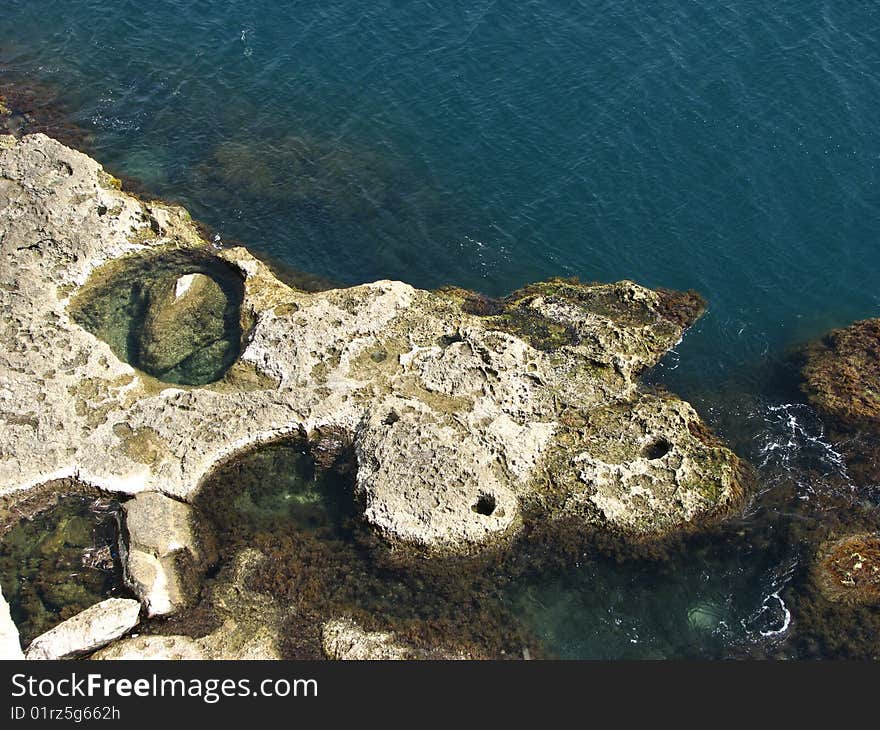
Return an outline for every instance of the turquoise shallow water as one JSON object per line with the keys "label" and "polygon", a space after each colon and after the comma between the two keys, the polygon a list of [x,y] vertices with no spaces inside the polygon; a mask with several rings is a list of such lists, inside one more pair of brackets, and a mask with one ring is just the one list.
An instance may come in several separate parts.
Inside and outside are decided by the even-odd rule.
{"label": "turquoise shallow water", "polygon": [[[533,280],[558,274],[700,290],[710,301],[709,313],[652,376],[694,402],[709,421],[764,470],[763,484],[794,481],[798,499],[808,498],[818,476],[841,471],[811,414],[802,409],[776,365],[792,345],[880,310],[880,6],[872,2],[720,0],[468,2],[182,2],[4,0],[0,28],[1,73],[51,84],[76,121],[93,135],[91,152],[112,170],[138,179],[158,194],[180,201],[229,240],[238,239],[295,267],[347,283],[394,277],[428,288],[451,282],[498,295]],[[692,576],[672,577],[652,595],[681,596],[675,615],[693,630],[693,606],[734,593],[738,624],[765,605],[786,571],[784,553],[771,564],[726,560],[724,569],[691,563]],[[581,599],[575,576],[553,585],[529,611],[563,655],[624,655],[632,636],[596,619],[597,606]],[[608,568],[603,579],[643,606],[644,579]],[[657,608],[640,613],[654,634],[686,632],[654,620]],[[680,637],[646,653],[682,653]],[[707,589],[696,579],[703,573],[714,575]],[[559,628],[561,615],[582,617]]]}

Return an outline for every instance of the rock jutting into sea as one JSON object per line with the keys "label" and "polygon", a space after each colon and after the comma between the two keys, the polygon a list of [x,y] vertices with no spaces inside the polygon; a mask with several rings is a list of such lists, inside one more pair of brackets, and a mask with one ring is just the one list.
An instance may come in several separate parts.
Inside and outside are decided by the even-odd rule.
{"label": "rock jutting into sea", "polygon": [[[558,279],[527,286],[500,300],[452,287],[431,293],[393,280],[316,292],[299,291],[279,281],[270,268],[243,248],[216,249],[205,243],[185,209],[128,195],[96,161],[41,134],[0,137],[1,330],[8,346],[0,355],[0,418],[5,422],[0,457],[0,496],[69,477],[109,492],[140,496],[123,506],[129,524],[125,574],[150,615],[169,613],[188,604],[214,549],[187,526],[189,506],[213,468],[258,444],[325,433],[315,463],[332,463],[340,443],[352,453],[353,486],[360,517],[388,547],[429,556],[466,556],[504,548],[529,528],[552,535],[604,535],[637,542],[657,540],[715,522],[744,505],[748,469],[710,432],[690,405],[670,394],[644,390],[637,376],[660,360],[704,309],[696,294],[651,289],[629,281],[598,285]],[[142,639],[138,645],[147,653],[189,656],[206,648]],[[391,646],[387,636],[372,635],[349,644]],[[144,519],[162,529],[144,531]]]}
{"label": "rock jutting into sea", "polygon": [[880,319],[869,319],[856,322],[846,328],[834,330],[804,349],[804,356],[802,389],[828,424],[830,439],[842,450],[850,475],[856,483],[864,485],[880,485]]}
{"label": "rock jutting into sea", "polygon": [[801,389],[824,422],[826,437],[845,465],[846,482],[838,489],[817,490],[810,498],[818,517],[792,525],[792,542],[810,545],[808,567],[793,603],[799,647],[808,656],[832,656],[857,659],[876,659],[880,654],[880,520],[872,494],[880,482],[880,319],[867,319],[830,332],[800,349]]}
{"label": "rock jutting into sea", "polygon": [[[282,284],[242,247],[214,254],[237,271],[244,284],[242,349],[237,361],[214,384],[199,388],[170,386],[135,369],[70,317],[70,305],[88,310],[87,288],[126,267],[125,255],[205,248],[185,210],[158,203],[144,203],[118,190],[96,162],[39,134],[18,141],[6,137],[0,164],[2,179],[4,278],[4,333],[13,346],[3,357],[3,413],[9,431],[0,473],[4,492],[74,474],[105,489],[127,493],[153,489],[187,501],[214,462],[252,443],[329,424],[352,433],[358,458],[357,490],[365,502],[365,518],[390,541],[436,550],[466,551],[502,539],[517,529],[528,505],[547,506],[549,519],[577,515],[586,530],[616,530],[637,535],[662,534],[729,511],[743,498],[738,458],[710,437],[692,407],[672,396],[639,392],[636,376],[673,346],[700,308],[691,296],[649,290],[630,282],[594,285],[558,280],[529,286],[497,304],[455,289],[431,294],[391,280],[317,293],[301,293]],[[165,365],[216,337],[210,325],[196,326],[192,307],[207,299],[203,322],[215,321],[220,287],[206,276],[183,270],[167,303],[150,298],[139,350],[152,349]],[[177,319],[178,329],[161,324]],[[194,336],[181,345],[186,329]]]}

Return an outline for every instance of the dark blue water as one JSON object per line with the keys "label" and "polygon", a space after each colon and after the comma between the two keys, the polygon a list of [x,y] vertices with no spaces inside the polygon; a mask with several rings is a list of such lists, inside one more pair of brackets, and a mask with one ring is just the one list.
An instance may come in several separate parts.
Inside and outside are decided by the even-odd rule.
{"label": "dark blue water", "polygon": [[[880,302],[880,5],[874,2],[732,0],[419,2],[243,2],[96,0],[2,0],[0,53],[6,72],[54,84],[77,121],[94,134],[93,153],[112,170],[140,179],[155,193],[178,200],[219,231],[304,270],[347,283],[394,277],[428,288],[451,282],[498,295],[534,279],[563,274],[594,280],[634,279],[646,284],[697,289],[710,300],[710,311],[655,376],[686,397],[747,456],[785,472],[802,449],[816,449],[822,434],[773,381],[774,365],[790,346],[855,319],[877,315]],[[739,566],[710,591],[755,594],[744,615],[759,609],[776,586],[770,572]],[[689,589],[683,618],[701,600],[698,588]],[[563,631],[565,652],[590,654]],[[834,454],[821,455],[834,471]]]}

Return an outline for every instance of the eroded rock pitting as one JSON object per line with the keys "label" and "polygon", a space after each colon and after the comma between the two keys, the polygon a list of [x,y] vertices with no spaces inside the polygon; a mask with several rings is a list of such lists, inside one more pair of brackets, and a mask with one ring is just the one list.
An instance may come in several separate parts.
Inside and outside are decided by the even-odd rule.
{"label": "eroded rock pitting", "polygon": [[8,497],[3,500],[0,527],[0,575],[3,590],[24,644],[64,620],[106,598],[124,594],[120,556],[117,547],[120,505],[112,496],[81,485],[60,485],[58,492],[46,485],[24,498],[15,499]]}
{"label": "eroded rock pitting", "polygon": [[165,382],[188,385],[201,385],[219,380],[241,353],[243,335],[241,306],[244,294],[243,278],[235,268],[206,252],[182,249],[171,249],[166,251],[135,253],[118,259],[95,271],[71,303],[70,312],[75,321],[106,342],[120,359]]}

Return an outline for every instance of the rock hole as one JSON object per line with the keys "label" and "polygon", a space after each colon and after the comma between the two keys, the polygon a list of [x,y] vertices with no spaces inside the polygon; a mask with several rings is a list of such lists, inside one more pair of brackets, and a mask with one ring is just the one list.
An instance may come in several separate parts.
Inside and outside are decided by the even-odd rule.
{"label": "rock hole", "polygon": [[653,441],[644,448],[643,452],[643,456],[650,460],[657,460],[662,458],[668,454],[672,447],[669,441],[664,438],[661,438]]}
{"label": "rock hole", "polygon": [[456,333],[451,334],[447,334],[443,335],[437,339],[437,345],[442,348],[446,348],[453,344],[464,341],[460,334]]}
{"label": "rock hole", "polygon": [[235,267],[209,254],[194,249],[133,254],[113,261],[97,270],[73,299],[69,312],[76,322],[106,342],[119,358],[162,381],[182,385],[203,385],[220,379],[240,355],[245,337],[242,309],[244,294],[243,277]]}
{"label": "rock hole", "polygon": [[[315,444],[300,436],[293,436],[282,440],[260,445],[230,457],[216,466],[203,480],[193,504],[198,514],[207,517],[210,525],[203,528],[213,531],[219,540],[221,554],[228,556],[248,543],[249,537],[258,532],[279,535],[296,533],[302,536],[337,539],[356,511],[353,496],[354,469],[340,469],[339,460],[324,452],[330,447],[326,438]],[[340,458],[345,456],[346,444],[339,444]]]}
{"label": "rock hole", "polygon": [[388,426],[392,425],[400,420],[399,414],[395,411],[391,410],[385,417],[382,422],[383,424]]}
{"label": "rock hole", "polygon": [[478,514],[489,516],[493,514],[496,508],[496,501],[494,496],[490,494],[480,494],[476,502],[472,507],[472,510]]}

